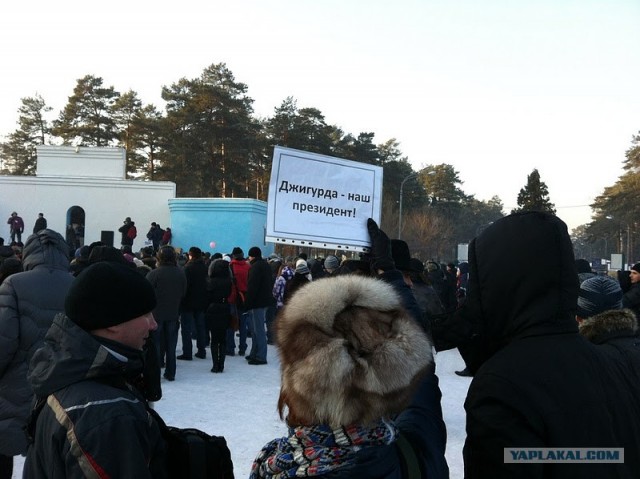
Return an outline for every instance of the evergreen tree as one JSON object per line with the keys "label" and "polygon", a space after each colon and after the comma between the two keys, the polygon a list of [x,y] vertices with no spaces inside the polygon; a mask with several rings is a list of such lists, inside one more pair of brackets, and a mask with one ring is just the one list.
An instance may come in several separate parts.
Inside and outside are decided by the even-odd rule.
{"label": "evergreen tree", "polygon": [[35,175],[37,161],[36,146],[45,144],[51,132],[51,128],[44,115],[52,110],[38,94],[34,97],[26,97],[21,99],[21,105],[19,109],[18,129],[8,135],[8,140],[0,145],[4,162],[3,173],[18,175]]}
{"label": "evergreen tree", "polygon": [[126,161],[126,170],[127,174],[135,175],[136,172],[141,170],[144,164],[144,157],[138,152],[141,145],[137,129],[136,121],[139,116],[142,109],[142,102],[138,97],[136,92],[130,90],[117,98],[112,107],[112,117],[115,123],[118,134],[118,144],[125,149]]}
{"label": "evergreen tree", "polygon": [[192,80],[182,79],[169,87],[163,87],[162,97],[167,103],[166,135],[161,170],[165,176],[174,178],[180,196],[203,196],[244,197],[247,193],[249,180],[252,175],[249,167],[252,158],[257,158],[256,148],[261,131],[259,123],[253,117],[253,100],[246,95],[247,87],[244,83],[237,82],[225,63],[212,65],[204,70],[200,78]]}
{"label": "evergreen tree", "polygon": [[335,149],[341,138],[336,138],[336,127],[328,126],[321,111],[316,108],[298,108],[296,100],[291,97],[287,97],[280,106],[275,109],[274,116],[265,122],[265,133],[271,146],[278,145],[326,155],[335,155]]}
{"label": "evergreen tree", "polygon": [[518,208],[512,210],[512,213],[524,211],[536,211],[547,212],[556,214],[555,205],[550,202],[549,197],[548,188],[546,184],[541,181],[538,170],[534,169],[531,174],[527,176],[527,184],[519,192],[517,200]]}
{"label": "evergreen tree", "polygon": [[113,116],[113,105],[120,95],[113,87],[103,87],[103,78],[88,75],[78,80],[73,93],[58,119],[54,121],[53,134],[62,138],[66,146],[76,141],[83,146],[109,146],[114,144],[118,138],[118,132],[116,122]]}
{"label": "evergreen tree", "polygon": [[158,179],[169,179],[167,178],[156,178],[156,163],[158,163],[163,139],[163,129],[165,125],[165,120],[160,111],[153,105],[146,105],[137,112],[133,122],[133,128],[137,141],[137,145],[140,151],[140,156],[144,156],[144,162],[139,165],[135,163],[136,173],[142,174],[142,177],[151,181]]}

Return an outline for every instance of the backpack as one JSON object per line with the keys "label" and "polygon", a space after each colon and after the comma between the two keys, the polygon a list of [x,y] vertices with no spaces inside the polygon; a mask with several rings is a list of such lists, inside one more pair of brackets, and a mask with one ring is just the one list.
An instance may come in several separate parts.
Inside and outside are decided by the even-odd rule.
{"label": "backpack", "polygon": [[148,408],[149,413],[153,416],[160,428],[161,433],[167,447],[166,456],[168,478],[202,479],[234,479],[231,453],[223,436],[214,436],[194,428],[180,428],[167,426],[155,410]]}
{"label": "backpack", "polygon": [[[194,428],[180,428],[168,426],[156,411],[147,406],[148,413],[155,419],[166,445],[166,455],[167,477],[171,479],[234,479],[231,455],[224,436],[213,436]],[[26,426],[25,431],[30,444],[34,442],[37,419],[47,401],[47,397],[37,398]],[[110,383],[96,379],[100,382]]]}
{"label": "backpack", "polygon": [[130,226],[130,227],[127,232],[127,237],[133,240],[134,239],[136,238],[137,234],[137,230],[135,226]]}

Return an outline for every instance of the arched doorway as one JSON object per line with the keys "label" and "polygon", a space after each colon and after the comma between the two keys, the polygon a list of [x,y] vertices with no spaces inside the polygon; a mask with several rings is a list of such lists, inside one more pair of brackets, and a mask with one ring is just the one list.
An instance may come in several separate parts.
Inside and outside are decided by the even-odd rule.
{"label": "arched doorway", "polygon": [[72,254],[79,248],[84,245],[85,215],[84,209],[78,206],[72,206],[67,210],[66,229],[66,240]]}

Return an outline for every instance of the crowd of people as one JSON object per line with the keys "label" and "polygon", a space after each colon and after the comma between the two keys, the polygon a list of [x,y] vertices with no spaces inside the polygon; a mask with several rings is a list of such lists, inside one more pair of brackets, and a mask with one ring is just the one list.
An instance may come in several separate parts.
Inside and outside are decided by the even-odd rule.
{"label": "crowd of people", "polygon": [[[162,380],[175,381],[181,361],[210,360],[212,374],[224,373],[225,356],[244,355],[248,367],[268,364],[268,344],[276,344],[281,363],[281,389],[277,407],[288,426],[289,435],[271,441],[256,453],[251,479],[292,477],[371,478],[448,477],[445,424],[443,420],[435,352],[458,347],[467,367],[457,374],[472,377],[466,401],[467,437],[463,451],[465,477],[640,477],[640,342],[637,319],[640,308],[640,262],[616,279],[596,274],[575,258],[565,224],[553,215],[531,212],[509,215],[483,230],[469,245],[469,262],[444,264],[413,258],[406,242],[389,238],[371,218],[367,224],[372,248],[356,259],[333,254],[322,257],[264,255],[259,246],[209,254],[194,246],[183,255],[163,240],[154,222],[147,236],[153,244],[136,253],[130,249],[137,232],[129,216],[123,223],[121,249],[98,242],[78,248],[72,256],[62,235],[43,226],[20,245],[23,227],[10,226],[18,241],[0,248],[0,479],[11,478],[13,455],[26,454],[24,477],[165,477],[164,456],[166,447],[149,409],[162,395]],[[508,450],[610,448],[623,451],[623,461],[555,463],[506,461]]]}

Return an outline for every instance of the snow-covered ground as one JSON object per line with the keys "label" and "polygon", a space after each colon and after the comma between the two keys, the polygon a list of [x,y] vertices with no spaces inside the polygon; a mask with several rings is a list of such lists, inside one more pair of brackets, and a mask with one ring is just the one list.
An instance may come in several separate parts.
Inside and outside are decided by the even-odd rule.
{"label": "snow-covered ground", "polygon": [[[211,434],[224,435],[230,448],[234,465],[235,478],[247,478],[254,458],[263,445],[272,439],[286,434],[286,427],[277,414],[277,400],[279,392],[279,363],[275,346],[269,346],[268,365],[256,366],[248,365],[245,359],[239,356],[227,357],[223,374],[210,373],[212,365],[210,358],[190,361],[178,361],[176,380],[172,382],[163,381],[163,398],[154,405],[167,424],[181,427],[195,427]],[[457,377],[453,371],[463,369],[464,364],[457,350],[440,353],[436,356],[437,371],[443,396],[442,403],[444,416],[448,431],[447,456],[451,478],[463,478],[462,451],[465,435],[465,420],[463,404],[471,378]],[[13,478],[21,478],[24,458],[16,457]]]}

